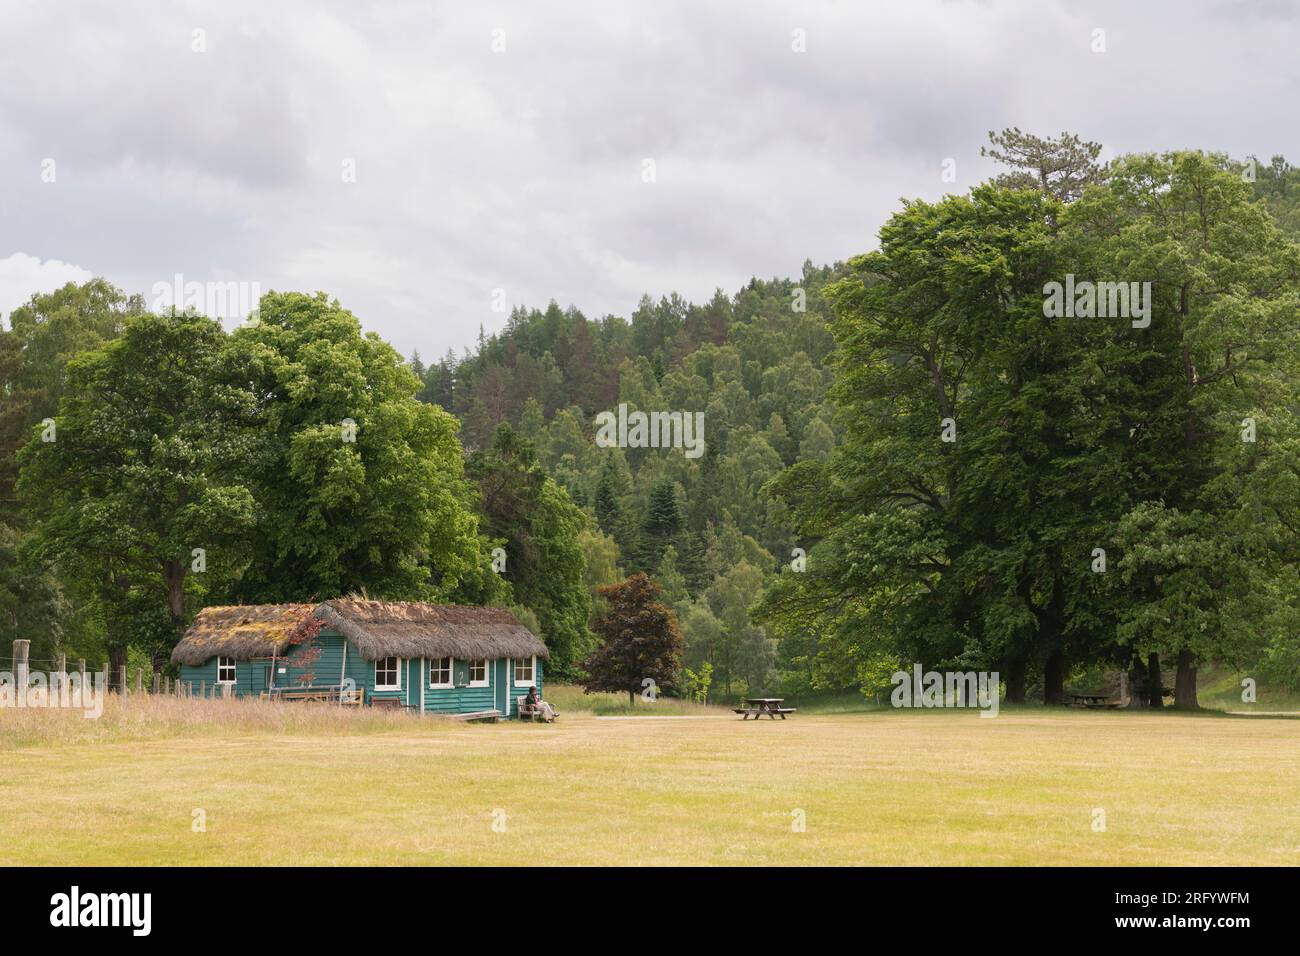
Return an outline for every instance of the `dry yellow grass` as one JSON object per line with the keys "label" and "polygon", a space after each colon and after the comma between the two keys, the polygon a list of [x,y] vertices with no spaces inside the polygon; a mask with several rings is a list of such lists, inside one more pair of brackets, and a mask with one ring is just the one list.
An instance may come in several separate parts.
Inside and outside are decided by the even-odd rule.
{"label": "dry yellow grass", "polygon": [[[8,864],[1124,864],[1239,865],[1300,863],[1300,722],[1284,719],[1083,712],[1006,712],[991,721],[970,713],[888,713],[805,717],[758,724],[727,719],[602,719],[571,712],[555,725],[465,725],[398,715],[222,701],[114,701],[99,723],[65,713],[0,711],[3,773],[0,777],[0,862]],[[196,809],[206,815],[206,833],[191,832]],[[1094,808],[1106,811],[1106,830],[1093,831]],[[791,830],[796,809],[806,814],[806,832]]]}

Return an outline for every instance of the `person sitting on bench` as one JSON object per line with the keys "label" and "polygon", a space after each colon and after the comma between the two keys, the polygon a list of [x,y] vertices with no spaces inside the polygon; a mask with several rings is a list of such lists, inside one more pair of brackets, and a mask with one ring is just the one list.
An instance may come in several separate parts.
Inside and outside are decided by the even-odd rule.
{"label": "person sitting on bench", "polygon": [[525,703],[529,711],[534,714],[539,715],[547,722],[553,722],[557,716],[557,712],[550,704],[539,697],[535,687],[529,687]]}

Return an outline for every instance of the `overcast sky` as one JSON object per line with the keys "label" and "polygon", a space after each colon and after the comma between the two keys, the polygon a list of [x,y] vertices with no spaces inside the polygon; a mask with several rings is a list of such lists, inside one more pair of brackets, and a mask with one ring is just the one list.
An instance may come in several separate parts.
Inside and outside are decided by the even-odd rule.
{"label": "overcast sky", "polygon": [[[575,304],[588,315],[629,314],[643,293],[707,298],[718,286],[731,293],[751,276],[796,275],[804,259],[829,263],[869,249],[899,198],[964,191],[991,171],[978,154],[988,130],[1012,125],[1043,134],[1069,129],[1119,152],[1187,147],[1300,158],[1300,5],[1284,0],[1085,3],[1038,0],[843,2],[432,3],[198,2],[0,0],[0,313],[66,281],[100,275],[145,297],[162,281],[239,281],[269,289],[326,290],[403,351],[435,357],[505,323],[492,306],[495,288],[509,305]],[[941,179],[948,158],[956,160],[956,183]]]}

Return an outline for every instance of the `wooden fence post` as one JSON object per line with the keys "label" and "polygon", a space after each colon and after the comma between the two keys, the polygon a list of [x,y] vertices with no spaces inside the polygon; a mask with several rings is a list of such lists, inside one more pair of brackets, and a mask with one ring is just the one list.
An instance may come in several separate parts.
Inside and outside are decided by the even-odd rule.
{"label": "wooden fence post", "polygon": [[58,661],[58,672],[61,674],[66,675],[66,653],[60,653]]}
{"label": "wooden fence post", "polygon": [[152,693],[157,696],[160,692],[161,682],[161,673],[157,671],[153,672]]}
{"label": "wooden fence post", "polygon": [[125,697],[127,694],[127,666],[124,664],[119,665],[119,691],[121,696]]}
{"label": "wooden fence post", "polygon": [[206,679],[200,681],[199,688],[200,688],[199,695],[200,698],[206,698]]}
{"label": "wooden fence post", "polygon": [[136,694],[138,695],[143,694],[143,667],[137,667]]}
{"label": "wooden fence post", "polygon": [[26,702],[28,682],[30,640],[15,640],[12,644],[14,673],[18,698],[17,702],[19,706],[25,706]]}

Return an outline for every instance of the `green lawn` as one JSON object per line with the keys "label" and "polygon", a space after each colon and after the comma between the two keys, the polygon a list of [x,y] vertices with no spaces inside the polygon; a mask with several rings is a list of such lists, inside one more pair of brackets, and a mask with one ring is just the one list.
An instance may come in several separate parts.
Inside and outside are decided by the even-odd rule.
{"label": "green lawn", "polygon": [[[1114,864],[1240,865],[1300,863],[1300,720],[1262,717],[1028,710],[983,719],[971,712],[889,712],[799,715],[785,722],[742,722],[717,709],[694,708],[692,719],[608,719],[569,707],[556,725],[464,725],[424,718],[231,701],[127,700],[92,722],[71,714],[0,711],[0,862],[8,864]],[[196,809],[206,814],[206,833],[191,832]],[[1105,810],[1105,832],[1093,831],[1094,809]],[[806,831],[792,830],[796,810],[804,811]]]}

